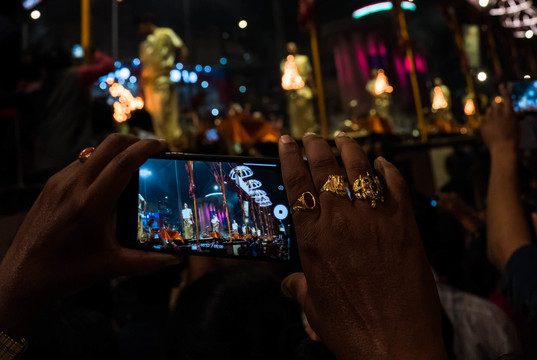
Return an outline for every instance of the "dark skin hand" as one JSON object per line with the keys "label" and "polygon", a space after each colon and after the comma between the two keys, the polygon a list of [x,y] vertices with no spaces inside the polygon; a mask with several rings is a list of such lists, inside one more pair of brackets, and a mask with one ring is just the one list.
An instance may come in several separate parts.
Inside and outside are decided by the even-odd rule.
{"label": "dark skin hand", "polygon": [[180,258],[170,255],[140,251],[121,247],[116,240],[115,223],[115,209],[117,200],[133,174],[152,154],[163,151],[167,148],[167,142],[154,140],[142,140],[129,136],[115,134],[110,136],[97,148],[89,159],[83,163],[77,160],[51,178],[27,215],[5,257],[0,264],[0,328],[13,338],[21,337],[42,304],[59,296],[111,277],[128,274],[147,274],[164,266],[180,263]]}
{"label": "dark skin hand", "polygon": [[336,144],[341,153],[344,169],[339,166],[327,143],[317,135],[307,133],[303,140],[309,165],[304,164],[301,150],[289,136],[283,136],[279,144],[282,172],[290,205],[306,190],[317,196],[319,203],[312,212],[293,212],[300,256],[304,272],[292,274],[282,282],[282,290],[288,296],[296,298],[303,309],[313,330],[338,359],[446,359],[441,332],[440,305],[433,276],[423,248],[413,214],[405,181],[393,165],[380,157],[374,162],[374,170],[386,183],[384,195],[385,201],[372,208],[369,201],[340,197],[328,192],[318,193],[329,175],[346,175],[351,185],[361,175],[374,172],[359,144],[345,135],[336,136]]}

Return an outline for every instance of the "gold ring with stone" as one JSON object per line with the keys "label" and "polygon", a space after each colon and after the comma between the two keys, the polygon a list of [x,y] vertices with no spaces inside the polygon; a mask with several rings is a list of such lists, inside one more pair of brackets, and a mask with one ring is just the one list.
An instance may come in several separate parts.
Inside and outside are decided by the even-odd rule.
{"label": "gold ring with stone", "polygon": [[371,201],[371,205],[374,209],[378,201],[384,202],[383,189],[378,176],[374,177],[368,173],[364,176],[360,175],[353,185],[353,191],[356,198],[362,200]]}
{"label": "gold ring with stone", "polygon": [[337,175],[329,175],[328,179],[321,189],[321,192],[330,192],[335,194],[341,197],[346,196],[350,196],[348,191],[349,187],[348,183],[343,176]]}
{"label": "gold ring with stone", "polygon": [[310,192],[305,192],[301,194],[301,195],[292,206],[292,210],[293,212],[304,211],[308,211],[310,212],[314,210],[317,204],[317,201],[314,195]]}
{"label": "gold ring with stone", "polygon": [[88,147],[84,149],[79,153],[78,158],[82,163],[84,162],[91,156],[95,149],[95,147]]}

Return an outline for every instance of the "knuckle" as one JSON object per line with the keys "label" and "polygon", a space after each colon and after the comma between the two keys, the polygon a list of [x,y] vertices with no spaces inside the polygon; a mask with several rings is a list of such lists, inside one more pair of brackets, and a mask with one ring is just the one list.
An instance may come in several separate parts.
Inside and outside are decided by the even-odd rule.
{"label": "knuckle", "polygon": [[315,158],[310,160],[308,159],[309,164],[310,168],[321,169],[334,168],[332,167],[337,166],[333,157],[321,157],[319,158]]}
{"label": "knuckle", "polygon": [[364,159],[360,158],[356,159],[352,159],[347,167],[349,169],[348,170],[360,173],[371,172],[371,167],[368,161]]}
{"label": "knuckle", "polygon": [[286,187],[292,191],[299,189],[304,188],[304,186],[307,182],[308,179],[304,176],[298,175],[294,175],[287,177],[285,180]]}

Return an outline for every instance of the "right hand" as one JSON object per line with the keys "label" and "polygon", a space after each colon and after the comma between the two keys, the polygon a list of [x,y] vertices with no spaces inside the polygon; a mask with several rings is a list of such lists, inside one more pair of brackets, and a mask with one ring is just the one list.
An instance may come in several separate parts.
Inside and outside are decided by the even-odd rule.
{"label": "right hand", "polygon": [[[287,296],[296,298],[303,309],[312,328],[338,359],[444,359],[445,355],[441,333],[440,305],[433,276],[423,248],[413,214],[405,182],[396,168],[384,159],[378,158],[374,165],[377,174],[385,180],[384,202],[373,209],[368,201],[340,197],[328,192],[318,193],[329,175],[344,175],[329,146],[321,137],[307,133],[303,140],[308,161],[307,166],[297,145],[288,135],[281,138],[279,146],[283,178],[290,204],[294,204],[303,192],[310,191],[319,201],[313,212],[295,211],[293,215],[301,261],[305,273],[293,273],[282,282],[282,289]],[[354,140],[344,135],[335,138],[341,154],[347,177],[352,184],[360,175],[374,174],[366,155]]]}
{"label": "right hand", "polygon": [[484,142],[491,151],[498,149],[500,150],[507,149],[516,149],[519,135],[519,126],[516,114],[514,111],[510,93],[505,85],[500,85],[500,96],[502,100],[500,103],[493,101],[491,105],[487,110],[481,128],[481,134]]}

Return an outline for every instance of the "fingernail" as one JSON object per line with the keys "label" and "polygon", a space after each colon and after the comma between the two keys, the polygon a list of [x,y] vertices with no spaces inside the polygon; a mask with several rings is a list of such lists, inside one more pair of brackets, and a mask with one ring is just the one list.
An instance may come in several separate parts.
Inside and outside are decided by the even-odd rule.
{"label": "fingernail", "polygon": [[280,141],[285,144],[289,144],[294,142],[294,140],[288,135],[284,135],[280,137]]}
{"label": "fingernail", "polygon": [[346,136],[348,135],[344,132],[339,132],[336,137],[345,136]]}
{"label": "fingernail", "polygon": [[317,135],[316,133],[312,132],[308,132],[304,134],[304,137],[313,136]]}
{"label": "fingernail", "polygon": [[385,162],[387,162],[387,161],[384,157],[380,156],[378,156],[377,159],[378,160]]}

